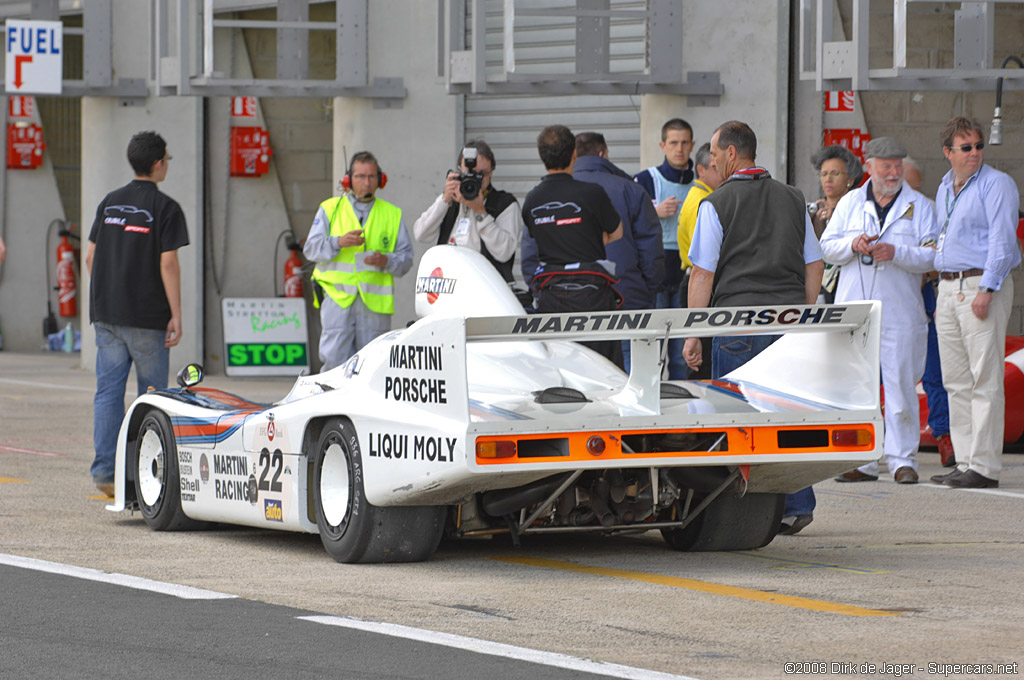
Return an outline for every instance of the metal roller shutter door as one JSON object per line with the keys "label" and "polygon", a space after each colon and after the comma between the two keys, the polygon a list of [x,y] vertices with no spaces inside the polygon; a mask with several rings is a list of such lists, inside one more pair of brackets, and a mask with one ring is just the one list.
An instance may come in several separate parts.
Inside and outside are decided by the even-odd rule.
{"label": "metal roller shutter door", "polygon": [[[573,132],[594,131],[604,134],[609,147],[610,160],[630,174],[640,171],[640,95],[593,95],[571,94],[572,84],[566,82],[566,95],[505,95],[479,94],[464,96],[465,139],[484,139],[492,146],[498,163],[494,178],[495,185],[514,194],[521,200],[545,173],[536,151],[536,137],[544,126],[554,124],[566,124]],[[575,71],[575,23],[571,17],[517,17],[514,34],[516,66],[520,73],[569,74]],[[646,25],[642,19],[615,19],[610,26],[610,69],[612,73],[644,71],[646,62]],[[496,0],[487,3],[487,65],[489,73],[499,73],[502,65],[501,39],[503,30],[502,3]],[[516,0],[515,8],[575,8],[575,2],[557,2],[534,0]],[[645,2],[611,0],[611,9],[646,9]]]}

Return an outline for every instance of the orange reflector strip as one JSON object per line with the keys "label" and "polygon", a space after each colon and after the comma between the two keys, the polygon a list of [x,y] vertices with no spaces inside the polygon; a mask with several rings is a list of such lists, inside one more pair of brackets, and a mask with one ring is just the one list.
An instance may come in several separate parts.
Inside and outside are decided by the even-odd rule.
{"label": "orange reflector strip", "polygon": [[513,441],[502,440],[488,441],[480,441],[478,440],[476,444],[476,454],[478,458],[496,459],[499,458],[511,458],[516,456],[516,443]]}
{"label": "orange reflector strip", "polygon": [[[700,458],[745,455],[763,456],[804,453],[813,454],[871,450],[875,446],[874,426],[867,422],[847,425],[769,426],[673,429],[639,431],[556,432],[540,434],[523,434],[509,440],[509,435],[481,436],[476,440],[476,458],[480,464],[535,463],[549,462],[562,464],[573,461],[592,461],[597,455],[604,459],[627,459],[640,461],[646,458]],[[724,435],[718,448],[712,451],[700,450],[666,450],[654,452],[636,452],[623,445],[623,439],[638,436],[680,435],[688,433],[705,436],[712,434]],[[822,446],[779,446],[779,433],[798,433],[805,430],[826,431],[830,434],[821,439]],[[527,445],[560,440],[564,445],[552,449],[560,452],[556,455],[544,455],[535,451],[539,447]],[[602,451],[597,451],[599,441],[605,445]]]}

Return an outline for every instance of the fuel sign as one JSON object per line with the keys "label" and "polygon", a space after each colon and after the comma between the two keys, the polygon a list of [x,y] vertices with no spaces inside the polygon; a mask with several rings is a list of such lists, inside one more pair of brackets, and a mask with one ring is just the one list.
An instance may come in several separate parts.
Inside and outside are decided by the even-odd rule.
{"label": "fuel sign", "polygon": [[6,57],[5,62],[5,89],[8,94],[60,94],[62,89],[62,22],[47,21],[7,20],[4,40]]}

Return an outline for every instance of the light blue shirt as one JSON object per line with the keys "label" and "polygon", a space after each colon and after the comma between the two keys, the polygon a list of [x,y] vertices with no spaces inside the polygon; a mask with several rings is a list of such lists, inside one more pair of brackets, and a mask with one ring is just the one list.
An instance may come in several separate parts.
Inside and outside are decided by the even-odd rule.
{"label": "light blue shirt", "polygon": [[[689,258],[692,264],[711,272],[716,272],[723,239],[723,228],[716,210],[710,202],[705,200],[699,206],[694,234],[689,253]],[[823,255],[808,214],[804,210],[805,224],[805,237],[803,249],[804,263],[808,264],[823,259]]]}
{"label": "light blue shirt", "polygon": [[935,268],[941,272],[958,272],[976,268],[984,270],[979,286],[999,290],[1003,281],[1021,261],[1016,235],[1020,199],[1018,190],[1011,176],[983,164],[955,197],[953,189],[955,177],[952,169],[944,176],[937,191],[935,208],[941,229],[934,261]]}

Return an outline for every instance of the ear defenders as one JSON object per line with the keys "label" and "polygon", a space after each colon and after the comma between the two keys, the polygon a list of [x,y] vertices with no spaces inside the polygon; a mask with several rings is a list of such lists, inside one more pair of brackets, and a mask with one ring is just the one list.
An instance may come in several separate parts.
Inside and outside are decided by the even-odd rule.
{"label": "ear defenders", "polygon": [[[352,172],[351,165],[342,178],[340,182],[342,189],[347,192],[352,190],[351,176]],[[385,187],[387,183],[387,175],[381,170],[378,164],[378,188],[381,189]]]}

